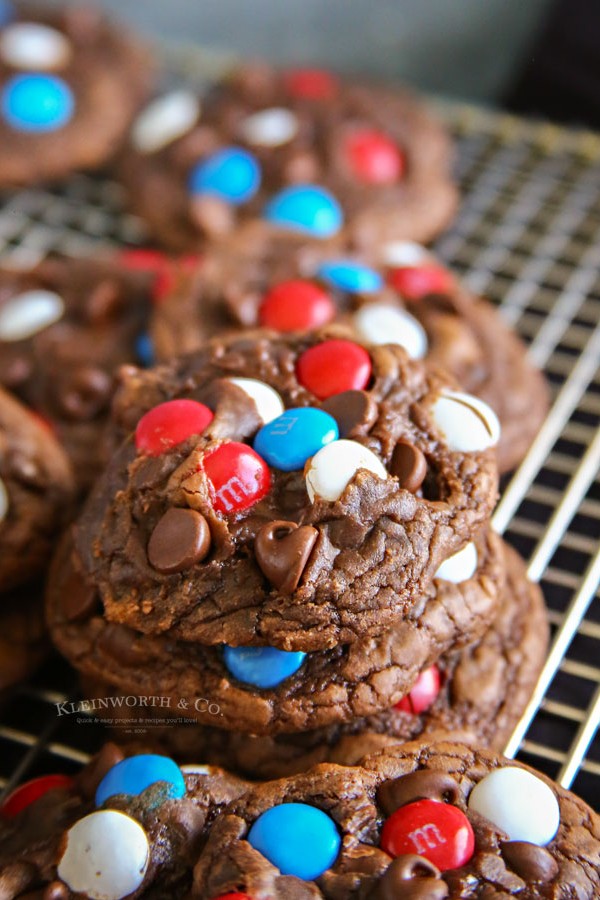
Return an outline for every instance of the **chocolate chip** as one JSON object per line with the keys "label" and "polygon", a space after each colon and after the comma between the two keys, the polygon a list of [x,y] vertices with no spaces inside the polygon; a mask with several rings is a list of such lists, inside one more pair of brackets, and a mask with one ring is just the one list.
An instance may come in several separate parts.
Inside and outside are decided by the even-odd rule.
{"label": "chocolate chip", "polygon": [[526,882],[551,882],[559,872],[559,866],[557,862],[547,849],[525,841],[511,841],[501,843],[502,856],[510,868]]}
{"label": "chocolate chip", "polygon": [[172,507],[164,514],[152,532],[147,551],[149,561],[153,568],[162,573],[171,574],[185,570],[204,559],[210,550],[211,536],[207,521],[200,513],[192,509]]}
{"label": "chocolate chip", "polygon": [[137,639],[141,636],[136,632],[122,625],[114,623],[108,623],[104,629],[98,640],[99,648],[105,653],[124,666],[136,666],[147,662],[151,656],[151,651],[144,648]]}
{"label": "chocolate chip", "polygon": [[111,375],[103,370],[92,366],[84,366],[76,371],[62,390],[58,391],[58,400],[63,413],[74,420],[88,420],[94,418],[107,404],[113,384]]}
{"label": "chocolate chip", "polygon": [[63,882],[56,880],[47,885],[42,894],[43,900],[67,900],[70,896],[70,890]]}
{"label": "chocolate chip", "polygon": [[214,418],[204,433],[214,439],[227,439],[241,441],[254,435],[263,424],[254,401],[246,391],[226,378],[213,380],[195,399],[199,400],[211,409],[214,413]]}
{"label": "chocolate chip", "polygon": [[62,581],[60,594],[61,598],[61,610],[65,620],[69,622],[82,622],[88,620],[99,607],[99,598],[94,588],[86,583],[80,574],[74,570],[70,570],[68,576]]}
{"label": "chocolate chip", "polygon": [[394,448],[389,469],[392,475],[398,477],[401,487],[413,493],[420,488],[427,474],[428,468],[424,454],[416,446],[405,440],[399,440]]}
{"label": "chocolate chip", "polygon": [[328,413],[337,421],[340,437],[344,438],[356,434],[366,433],[376,420],[377,416],[377,405],[369,393],[361,390],[350,390],[331,396],[322,405],[322,409]]}
{"label": "chocolate chip", "polygon": [[409,855],[400,856],[393,860],[381,878],[370,896],[370,900],[395,900],[400,897],[404,900],[443,900],[448,896],[449,890],[447,884],[441,879],[439,870],[423,856]]}
{"label": "chocolate chip", "polygon": [[390,815],[398,808],[412,802],[422,799],[429,799],[456,804],[461,801],[461,794],[457,783],[451,776],[445,773],[426,770],[420,770],[383,783],[377,793],[377,799],[386,815]]}
{"label": "chocolate chip", "polygon": [[318,537],[318,530],[310,526],[299,526],[295,523],[281,520],[276,520],[262,527],[255,540],[255,555],[257,563],[273,587],[282,593],[292,593],[297,587],[313,547]]}

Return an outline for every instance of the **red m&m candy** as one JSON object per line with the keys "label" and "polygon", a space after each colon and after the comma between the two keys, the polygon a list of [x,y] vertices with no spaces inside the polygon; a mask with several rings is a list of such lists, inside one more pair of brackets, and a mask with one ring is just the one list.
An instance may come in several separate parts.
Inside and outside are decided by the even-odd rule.
{"label": "red m&m candy", "polygon": [[390,184],[399,180],[403,174],[404,166],[404,158],[399,148],[385,133],[372,129],[365,129],[352,132],[346,139],[346,151],[350,168],[357,179],[367,184]]}
{"label": "red m&m candy", "polygon": [[338,83],[334,75],[326,70],[314,68],[293,69],[285,73],[284,80],[289,93],[296,98],[313,100],[330,99],[334,97],[337,91]]}
{"label": "red m&m candy", "polygon": [[152,456],[157,456],[184,441],[192,435],[200,435],[213,419],[213,412],[202,403],[189,399],[176,399],[158,405],[147,412],[138,422],[135,434],[135,443],[138,450]]}
{"label": "red m&m candy", "polygon": [[408,713],[419,714],[429,709],[437,697],[439,693],[441,682],[440,674],[437,666],[433,665],[421,673],[410,692],[397,703],[394,708]]}
{"label": "red m&m candy", "polygon": [[442,266],[432,263],[427,265],[415,266],[410,266],[392,269],[389,274],[388,279],[391,285],[407,300],[416,301],[430,294],[446,294],[452,291],[454,283],[452,274]]}
{"label": "red m&m candy", "polygon": [[61,774],[52,774],[33,779],[21,785],[11,792],[0,808],[0,817],[7,819],[12,819],[30,805],[52,790],[59,789],[70,790],[73,786],[73,779],[69,776]]}
{"label": "red m&m candy", "polygon": [[152,293],[154,300],[159,301],[172,290],[180,273],[192,273],[199,264],[199,257],[195,255],[188,255],[177,258],[171,258],[160,252],[148,249],[141,248],[122,251],[118,256],[119,260],[125,267],[135,271],[146,272],[154,275],[154,284]]}
{"label": "red m&m candy", "polygon": [[162,252],[144,248],[131,248],[119,252],[118,259],[126,268],[136,271],[153,272],[159,269],[165,264],[166,258]]}
{"label": "red m&m candy", "polygon": [[297,362],[297,376],[300,383],[320,399],[325,399],[336,394],[351,390],[363,390],[370,380],[372,368],[370,356],[364,348],[353,342],[341,339],[333,339],[317,344],[303,352]]}
{"label": "red m&m candy", "polygon": [[309,281],[291,280],[275,285],[265,296],[259,310],[260,325],[282,332],[289,332],[297,330],[310,330],[326,324],[334,318],[336,309],[333,300],[323,289]]}
{"label": "red m&m candy", "polygon": [[265,461],[249,446],[236,442],[227,442],[205,455],[202,462],[203,469],[212,487],[213,494],[212,501],[214,509],[225,514],[231,514],[248,508],[264,497],[270,489],[271,477],[269,468]]}
{"label": "red m&m candy", "polygon": [[475,843],[473,829],[465,814],[458,808],[449,804],[428,799],[423,799],[400,807],[386,820],[383,826],[380,843],[381,848],[392,857],[408,854],[415,854],[424,857],[442,871],[459,868],[467,863],[473,855]]}
{"label": "red m&m candy", "polygon": [[213,900],[254,900],[249,894],[241,892],[232,892],[213,898]]}

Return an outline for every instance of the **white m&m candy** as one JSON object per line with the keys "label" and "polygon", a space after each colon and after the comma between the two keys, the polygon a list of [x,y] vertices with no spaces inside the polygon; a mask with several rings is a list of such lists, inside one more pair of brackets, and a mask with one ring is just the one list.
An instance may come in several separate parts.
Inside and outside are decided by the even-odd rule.
{"label": "white m&m candy", "polygon": [[192,92],[182,89],[170,93],[151,102],[139,115],[133,125],[131,133],[131,139],[134,146],[139,152],[147,154],[154,153],[191,131],[199,119],[201,111],[200,101]]}
{"label": "white m&m candy", "polygon": [[18,295],[10,299],[0,307],[0,341],[9,342],[14,342],[27,339],[58,321],[64,314],[64,302],[58,294],[44,290],[31,290]]}
{"label": "white m&m candy", "polygon": [[556,835],[560,822],[560,808],[555,794],[548,785],[532,773],[520,768],[510,766],[494,770],[483,778],[473,789],[468,800],[468,808],[483,816],[507,834],[510,841],[524,841],[541,846],[548,844]]}
{"label": "white m&m candy", "polygon": [[294,113],[284,107],[273,107],[254,113],[243,120],[240,126],[240,135],[246,142],[256,146],[271,147],[280,146],[288,142],[298,133],[298,120]]}
{"label": "white m&m candy", "polygon": [[239,378],[232,377],[227,380],[240,388],[254,401],[259,415],[265,424],[267,424],[282,414],[285,409],[283,402],[279,394],[271,387],[265,383],[255,379],[239,377]]}
{"label": "white m&m candy", "polygon": [[470,542],[461,550],[444,561],[440,566],[435,574],[435,578],[458,584],[470,579],[475,573],[478,565],[478,557],[476,547],[474,543]]}
{"label": "white m&m candy", "polygon": [[382,250],[381,255],[382,263],[389,266],[396,267],[411,267],[419,265],[430,259],[430,255],[424,247],[414,242],[402,241],[397,241],[385,244]]}
{"label": "white m&m candy", "polygon": [[66,833],[66,845],[57,869],[58,877],[74,892],[98,900],[120,900],[137,890],[142,883],[148,866],[150,854],[149,843],[145,830],[137,821],[121,812],[113,810],[98,810],[75,823]]}
{"label": "white m&m candy", "polygon": [[332,502],[340,497],[358,470],[363,469],[369,470],[379,477],[385,479],[388,473],[379,458],[369,449],[354,441],[344,439],[331,442],[317,452],[309,461],[305,470],[306,487],[311,503],[317,498]]}
{"label": "white m&m candy", "polygon": [[443,393],[433,405],[432,412],[434,421],[451,451],[466,452],[476,452],[485,450],[497,444],[500,436],[500,424],[494,411],[483,401],[469,394],[449,391]]}
{"label": "white m&m candy", "polygon": [[71,45],[67,37],[57,30],[42,24],[31,22],[20,22],[6,26],[0,34],[0,57],[5,64],[14,68],[33,71],[45,71],[54,70],[65,66],[70,60],[72,53]]}
{"label": "white m&m candy", "polygon": [[427,351],[428,344],[426,332],[418,321],[406,311],[384,304],[373,303],[365,305],[355,313],[354,318],[355,327],[361,339],[368,343],[379,345],[384,344],[396,344],[402,346],[412,358],[417,359],[422,358]]}
{"label": "white m&m candy", "polygon": [[6,518],[8,511],[9,507],[9,503],[8,492],[4,481],[0,477],[0,523]]}

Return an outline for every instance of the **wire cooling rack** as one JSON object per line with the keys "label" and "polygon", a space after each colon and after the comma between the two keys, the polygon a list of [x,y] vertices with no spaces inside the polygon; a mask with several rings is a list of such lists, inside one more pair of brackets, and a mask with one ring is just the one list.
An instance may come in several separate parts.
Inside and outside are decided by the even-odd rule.
{"label": "wire cooling rack", "polygon": [[[534,696],[506,751],[531,763],[598,806],[600,798],[600,604],[598,589],[600,577],[600,244],[600,137],[539,125],[462,106],[441,109],[458,141],[457,175],[463,191],[463,206],[455,224],[437,243],[436,251],[459,271],[473,290],[487,295],[528,343],[532,360],[546,371],[555,402],[525,462],[505,486],[493,523],[528,561],[530,577],[542,581],[554,632],[552,648]],[[23,265],[52,249],[78,254],[120,243],[136,244],[144,239],[140,222],[123,212],[121,189],[109,180],[79,176],[57,191],[27,190],[4,198],[0,211],[0,259]],[[89,717],[59,716],[56,705],[72,696],[74,678],[64,663],[56,658],[0,709],[0,788],[8,789],[24,778],[52,771],[71,771],[88,758],[101,742],[100,726]]]}

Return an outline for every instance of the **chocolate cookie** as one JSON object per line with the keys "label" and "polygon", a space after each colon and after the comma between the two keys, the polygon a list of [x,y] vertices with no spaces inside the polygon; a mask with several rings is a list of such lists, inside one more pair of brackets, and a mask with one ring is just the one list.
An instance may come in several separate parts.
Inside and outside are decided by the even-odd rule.
{"label": "chocolate cookie", "polygon": [[44,623],[43,591],[41,585],[28,585],[0,595],[0,698],[4,690],[24,680],[38,668],[47,656],[50,649],[50,643]]}
{"label": "chocolate cookie", "polygon": [[276,71],[263,64],[242,66],[201,98],[180,90],[154,100],[140,115],[131,129],[130,144],[121,161],[121,175],[135,209],[161,243],[176,250],[196,249],[209,240],[220,240],[245,223],[263,219],[275,230],[305,234],[320,241],[340,237],[346,246],[374,247],[390,241],[407,239],[428,241],[448,224],[457,206],[457,192],[449,175],[451,148],[445,129],[405,90],[347,82],[328,72],[300,70]]}
{"label": "chocolate cookie", "polygon": [[122,27],[111,24],[99,11],[87,6],[65,5],[64,9],[49,8],[47,3],[14,2],[3,0],[0,16],[0,181],[1,187],[25,185],[62,178],[74,170],[98,168],[116,153],[135,114],[147,95],[150,85],[150,56]]}
{"label": "chocolate cookie", "polygon": [[447,377],[413,360],[398,346],[366,348],[352,341],[331,339],[323,331],[303,336],[276,336],[268,331],[208,342],[199,352],[144,373],[131,370],[114,404],[115,422],[124,434],[136,430],[112,461],[77,523],[76,542],[86,572],[99,588],[107,619],[147,633],[210,644],[265,645],[298,652],[324,649],[381,632],[417,607],[443,561],[463,549],[487,520],[496,498],[496,469],[493,448],[499,430],[493,411],[476,399],[455,392]]}
{"label": "chocolate cookie", "polygon": [[[430,740],[444,736],[501,751],[524,710],[545,659],[548,642],[548,624],[542,595],[538,586],[526,580],[524,563],[508,545],[504,545],[507,579],[495,621],[479,641],[464,650],[447,652],[432,666],[422,672],[409,694],[391,709],[343,724],[296,734],[260,735],[225,731],[219,727],[204,726],[153,725],[146,736],[149,741],[179,758],[193,758],[220,764],[253,778],[272,778],[301,772],[322,761],[354,766],[364,756],[388,745],[421,738]],[[84,697],[119,696],[119,691],[104,684],[85,682]],[[164,719],[170,712],[162,708],[148,714]],[[117,716],[129,717],[131,710],[122,710]]]}
{"label": "chocolate cookie", "polygon": [[24,896],[38,900],[66,900],[71,897],[110,898],[116,899],[131,895],[156,898],[186,896],[191,883],[192,869],[206,830],[223,808],[249,785],[220,769],[192,765],[179,768],[170,758],[145,754],[126,758],[115,744],[107,744],[77,776],[45,775],[18,787],[0,806],[0,889],[5,900]]}
{"label": "chocolate cookie", "polygon": [[548,411],[548,388],[541,374],[528,363],[524,345],[505,324],[492,306],[470,294],[449,271],[421,246],[399,242],[380,252],[381,263],[375,268],[334,248],[323,248],[301,237],[294,242],[274,239],[263,225],[245,228],[222,246],[208,251],[194,270],[183,271],[169,280],[166,293],[162,278],[151,330],[158,359],[167,360],[178,354],[196,351],[206,338],[229,331],[264,326],[280,332],[306,331],[335,322],[341,335],[378,344],[399,343],[415,358],[425,357],[452,374],[464,389],[486,401],[498,415],[503,430],[497,449],[500,471],[510,470],[522,459]]}
{"label": "chocolate cookie", "polygon": [[0,382],[49,421],[72,459],[79,487],[85,488],[92,483],[103,462],[102,436],[114,385],[114,371],[120,364],[145,360],[151,277],[116,260],[70,259],[52,256],[27,272],[0,271]]}
{"label": "chocolate cookie", "polygon": [[5,592],[39,575],[48,561],[56,539],[71,510],[73,479],[69,464],[62,450],[47,427],[5,391],[0,389],[0,607]]}
{"label": "chocolate cookie", "polygon": [[[169,696],[173,710],[183,701],[188,714],[200,722],[231,730],[267,734],[302,731],[375,713],[401,700],[420,672],[451,647],[463,646],[484,630],[495,613],[504,575],[500,539],[490,532],[468,548],[478,560],[474,574],[470,566],[444,580],[443,571],[430,592],[423,596],[418,613],[400,620],[380,637],[364,637],[351,644],[306,654],[259,648],[210,647],[159,636],[147,636],[107,621],[98,614],[99,603],[93,604],[94,590],[78,574],[78,560],[66,539],[54,564],[48,591],[48,618],[54,643],[76,668],[85,675],[108,681],[124,692]],[[464,566],[464,553],[452,566]]]}
{"label": "chocolate cookie", "polygon": [[257,900],[336,898],[439,900],[470,897],[502,900],[514,896],[537,900],[570,896],[591,900],[600,892],[600,818],[579,799],[530,768],[487,751],[452,743],[424,744],[417,742],[395,747],[364,760],[364,769],[323,764],[306,773],[259,785],[232,802],[214,823],[194,870],[192,897],[208,900],[236,891]]}

